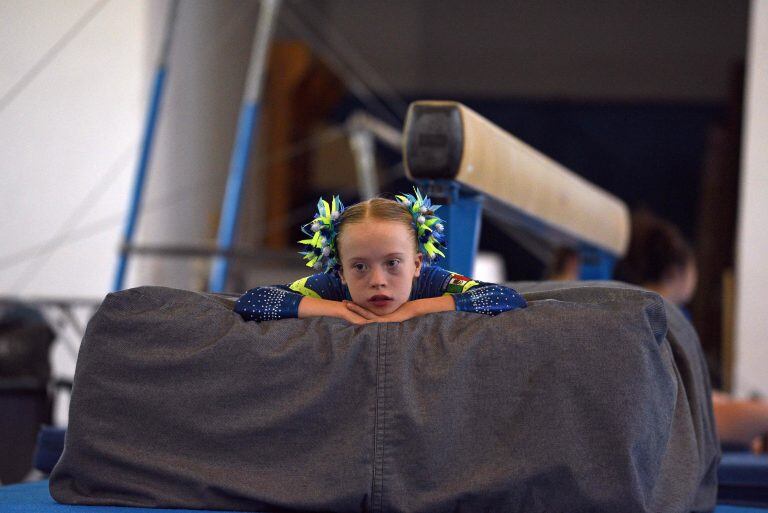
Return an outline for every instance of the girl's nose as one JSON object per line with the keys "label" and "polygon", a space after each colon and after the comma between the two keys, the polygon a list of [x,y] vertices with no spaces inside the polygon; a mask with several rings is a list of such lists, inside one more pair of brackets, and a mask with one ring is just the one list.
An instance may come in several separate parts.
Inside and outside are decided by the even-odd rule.
{"label": "girl's nose", "polygon": [[378,288],[386,284],[385,274],[383,270],[378,268],[379,267],[374,267],[371,272],[369,276],[369,286]]}

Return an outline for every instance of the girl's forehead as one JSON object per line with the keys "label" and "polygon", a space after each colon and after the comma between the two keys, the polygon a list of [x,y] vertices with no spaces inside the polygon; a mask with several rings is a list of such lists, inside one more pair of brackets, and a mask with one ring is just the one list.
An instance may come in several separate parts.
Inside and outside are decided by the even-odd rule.
{"label": "girl's forehead", "polygon": [[413,250],[413,238],[412,229],[397,221],[366,220],[359,223],[354,223],[344,226],[341,246],[342,256],[355,257],[359,253],[374,254],[407,253]]}
{"label": "girl's forehead", "polygon": [[348,224],[343,227],[345,237],[348,235],[365,236],[372,233],[379,234],[384,234],[394,236],[399,236],[410,237],[413,229],[401,222],[389,220],[372,219],[368,218],[361,221]]}

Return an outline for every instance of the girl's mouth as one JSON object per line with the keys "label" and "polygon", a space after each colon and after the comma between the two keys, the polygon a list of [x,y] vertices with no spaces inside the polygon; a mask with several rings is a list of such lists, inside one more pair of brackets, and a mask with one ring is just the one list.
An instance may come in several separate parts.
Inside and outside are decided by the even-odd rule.
{"label": "girl's mouth", "polygon": [[368,303],[369,303],[377,307],[381,307],[386,306],[392,301],[391,297],[383,295],[375,295],[368,299]]}

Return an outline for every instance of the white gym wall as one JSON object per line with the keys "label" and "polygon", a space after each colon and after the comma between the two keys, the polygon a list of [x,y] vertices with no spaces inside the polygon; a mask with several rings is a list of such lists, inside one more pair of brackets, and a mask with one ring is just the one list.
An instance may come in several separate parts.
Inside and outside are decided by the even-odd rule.
{"label": "white gym wall", "polygon": [[768,3],[764,0],[752,0],[748,41],[748,49],[745,100],[738,230],[736,274],[735,381],[737,393],[741,395],[759,394],[768,398],[768,280],[768,137]]}
{"label": "white gym wall", "polygon": [[[37,0],[4,0],[0,5],[0,99],[0,201],[0,294],[25,296],[100,297],[109,289],[114,270],[116,253],[136,160],[148,80],[146,3],[123,0],[96,3],[92,0]],[[68,32],[79,19],[89,19],[79,32],[68,39]],[[61,48],[57,55],[51,55],[52,48]]]}

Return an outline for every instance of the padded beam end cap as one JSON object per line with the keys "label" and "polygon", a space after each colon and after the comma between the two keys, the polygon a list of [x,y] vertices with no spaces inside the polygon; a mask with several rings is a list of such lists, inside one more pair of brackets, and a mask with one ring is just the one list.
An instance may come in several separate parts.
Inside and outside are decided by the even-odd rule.
{"label": "padded beam end cap", "polygon": [[463,137],[463,124],[459,106],[454,102],[414,102],[409,108],[405,125],[404,144],[405,169],[408,177],[413,180],[430,179],[455,179],[458,174],[461,163],[464,144]]}

